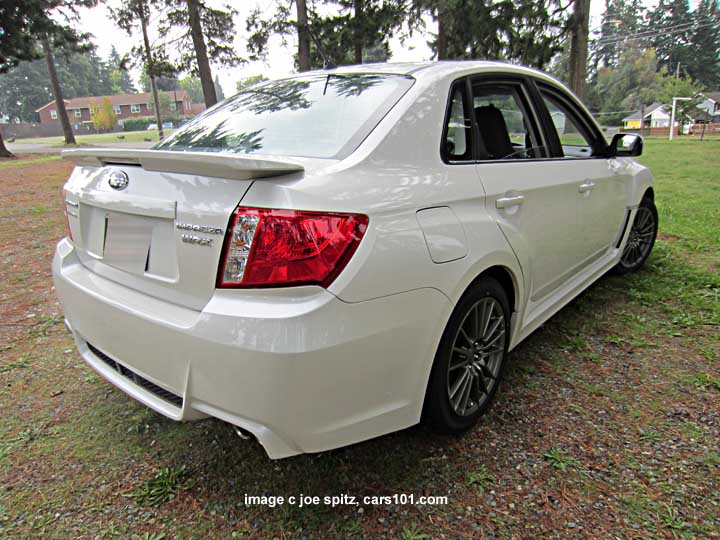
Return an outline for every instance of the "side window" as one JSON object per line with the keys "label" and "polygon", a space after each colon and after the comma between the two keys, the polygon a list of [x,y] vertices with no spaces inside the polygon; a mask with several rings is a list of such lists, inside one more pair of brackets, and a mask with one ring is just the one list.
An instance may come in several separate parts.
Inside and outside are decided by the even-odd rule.
{"label": "side window", "polygon": [[523,96],[521,86],[517,84],[486,83],[473,86],[473,106],[476,120],[484,149],[482,159],[534,159],[545,156],[545,148],[539,140]]}
{"label": "side window", "polygon": [[593,156],[594,152],[592,138],[584,127],[582,123],[567,105],[551,94],[545,92],[541,92],[542,97],[557,133],[563,152],[564,157],[569,159],[586,158]]}
{"label": "side window", "polygon": [[472,159],[471,126],[471,121],[469,112],[467,109],[465,95],[465,82],[460,82],[453,86],[446,123],[444,127],[443,148],[443,156],[446,161],[464,161]]}

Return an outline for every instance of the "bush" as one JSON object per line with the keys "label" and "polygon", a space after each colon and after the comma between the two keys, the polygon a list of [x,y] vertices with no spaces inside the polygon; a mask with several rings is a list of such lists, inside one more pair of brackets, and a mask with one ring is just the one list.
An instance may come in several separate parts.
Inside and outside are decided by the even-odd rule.
{"label": "bush", "polygon": [[[137,117],[124,119],[123,124],[123,131],[142,131],[147,130],[149,124],[157,124],[155,116],[148,116],[146,117]],[[186,119],[180,117],[170,117],[166,118],[163,118],[163,122],[172,122],[174,126],[177,126]]]}

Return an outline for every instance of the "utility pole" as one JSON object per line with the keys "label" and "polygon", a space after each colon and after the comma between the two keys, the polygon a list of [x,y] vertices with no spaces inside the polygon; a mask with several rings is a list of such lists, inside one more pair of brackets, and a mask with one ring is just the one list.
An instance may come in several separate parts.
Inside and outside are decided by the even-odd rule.
{"label": "utility pole", "polygon": [[644,102],[641,103],[640,116],[640,131],[641,137],[644,133],[644,125],[645,107]]}
{"label": "utility pole", "polygon": [[673,136],[675,127],[674,128],[676,113],[676,105],[677,101],[688,101],[692,98],[686,97],[672,97],[672,108],[670,125],[669,136],[669,140],[673,140]]}

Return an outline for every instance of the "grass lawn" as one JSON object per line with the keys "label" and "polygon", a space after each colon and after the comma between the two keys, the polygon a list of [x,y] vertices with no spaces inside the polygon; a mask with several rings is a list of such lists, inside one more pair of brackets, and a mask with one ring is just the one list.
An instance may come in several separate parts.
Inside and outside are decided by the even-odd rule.
{"label": "grass lawn", "polygon": [[[0,185],[0,412],[0,538],[187,539],[196,538],[309,539],[582,539],[720,539],[720,143],[681,139],[673,142],[649,139],[641,160],[654,170],[661,235],[645,269],[633,276],[606,276],[548,322],[510,355],[510,365],[494,406],[475,429],[460,438],[435,437],[419,427],[332,452],[271,462],[254,442],[243,442],[219,420],[180,425],[153,413],[104,382],[81,361],[67,332],[51,284],[49,268],[54,245],[64,229],[58,192],[70,170],[69,162],[49,161],[3,170]],[[245,494],[257,495],[448,496],[448,504],[326,505],[264,507],[245,504]]]}
{"label": "grass lawn", "polygon": [[[148,140],[155,141],[159,141],[157,129],[140,131],[80,135],[76,135],[76,140],[79,145],[85,144],[90,145],[99,143],[114,142],[142,142]],[[64,145],[64,136],[55,136],[53,137],[45,137],[17,139],[15,143],[22,144],[41,144]],[[173,130],[165,130],[165,135],[169,134]]]}
{"label": "grass lawn", "polygon": [[25,167],[29,165],[43,163],[50,161],[53,161],[61,159],[60,155],[27,154],[26,154],[17,154],[14,159],[0,159],[0,170],[21,167]]}

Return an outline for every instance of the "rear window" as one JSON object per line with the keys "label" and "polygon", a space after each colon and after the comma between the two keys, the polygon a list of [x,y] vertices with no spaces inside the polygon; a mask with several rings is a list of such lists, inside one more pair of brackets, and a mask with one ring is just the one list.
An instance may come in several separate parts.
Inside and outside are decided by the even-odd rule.
{"label": "rear window", "polygon": [[187,124],[153,148],[165,150],[221,152],[250,154],[255,153],[322,158],[341,158],[351,154],[383,117],[411,86],[414,80],[409,76],[380,74],[322,74],[256,84],[252,86]]}

